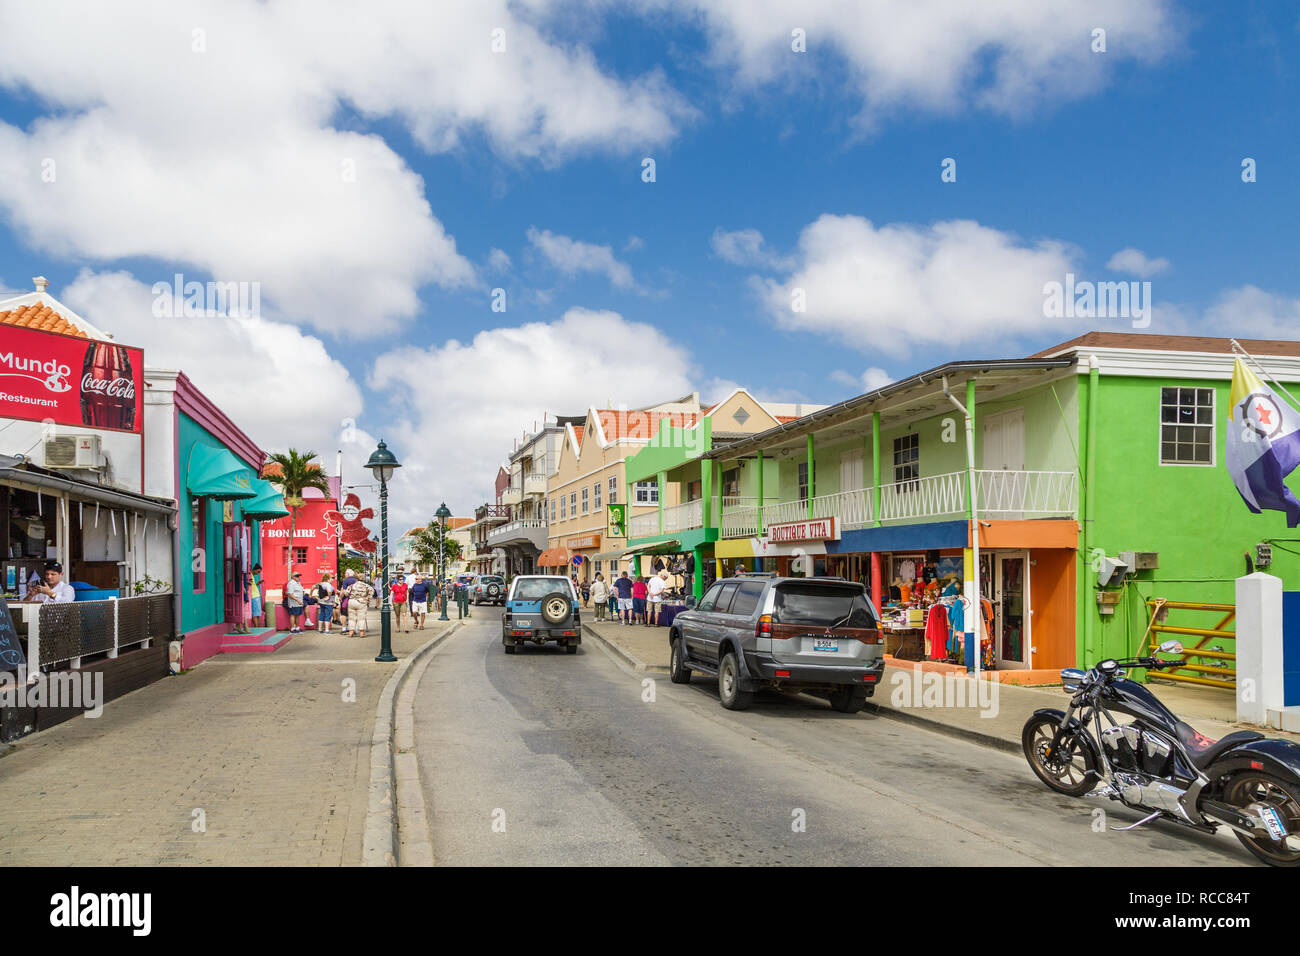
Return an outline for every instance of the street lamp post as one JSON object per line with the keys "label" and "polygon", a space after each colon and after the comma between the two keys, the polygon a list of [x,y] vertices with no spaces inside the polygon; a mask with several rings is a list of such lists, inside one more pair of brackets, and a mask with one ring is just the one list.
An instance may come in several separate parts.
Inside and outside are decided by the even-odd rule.
{"label": "street lamp post", "polygon": [[451,514],[444,501],[434,515],[438,518],[440,531],[439,540],[439,553],[440,577],[443,581],[442,588],[441,612],[439,620],[444,621],[449,620],[447,612],[446,579],[445,575],[446,563],[446,550],[445,545],[446,523]]}
{"label": "street lamp post", "polygon": [[394,472],[400,465],[396,458],[387,448],[386,444],[381,440],[366,464],[380,485],[381,527],[382,593],[381,616],[381,649],[379,655],[374,659],[378,662],[396,662],[396,657],[392,654],[389,592],[387,512],[387,481],[392,478]]}

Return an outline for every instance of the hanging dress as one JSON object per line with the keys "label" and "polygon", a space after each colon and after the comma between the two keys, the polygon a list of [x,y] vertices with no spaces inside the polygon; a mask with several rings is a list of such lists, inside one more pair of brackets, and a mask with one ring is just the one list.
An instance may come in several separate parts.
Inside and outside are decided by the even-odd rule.
{"label": "hanging dress", "polygon": [[927,616],[926,637],[929,648],[929,656],[931,660],[944,660],[947,656],[947,650],[946,645],[949,637],[948,614],[943,604],[937,603],[930,608]]}

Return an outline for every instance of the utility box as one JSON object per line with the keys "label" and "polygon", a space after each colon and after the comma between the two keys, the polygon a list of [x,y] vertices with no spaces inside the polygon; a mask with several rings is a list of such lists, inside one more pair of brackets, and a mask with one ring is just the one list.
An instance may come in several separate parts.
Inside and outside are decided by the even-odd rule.
{"label": "utility box", "polygon": [[1146,552],[1126,551],[1120,553],[1120,560],[1134,571],[1158,570],[1158,552]]}

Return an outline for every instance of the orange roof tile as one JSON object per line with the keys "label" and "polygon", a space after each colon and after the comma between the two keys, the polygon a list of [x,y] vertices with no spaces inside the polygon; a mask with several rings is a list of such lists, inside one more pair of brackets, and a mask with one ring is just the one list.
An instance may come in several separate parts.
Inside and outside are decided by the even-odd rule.
{"label": "orange roof tile", "polygon": [[653,412],[638,410],[598,409],[596,412],[606,440],[633,439],[649,440],[656,434],[663,419],[667,418],[672,427],[682,427],[695,424],[699,417],[696,413],[672,412]]}
{"label": "orange roof tile", "polygon": [[78,328],[44,303],[38,303],[0,312],[0,323],[36,330],[88,338],[85,332]]}
{"label": "orange roof tile", "polygon": [[448,522],[448,530],[455,531],[473,523],[475,519],[471,517],[451,517]]}
{"label": "orange roof tile", "polygon": [[783,424],[793,421],[798,420],[801,416],[776,416],[778,423]]}
{"label": "orange roof tile", "polygon": [[573,427],[578,446],[581,447],[583,437],[585,429],[585,425],[574,425]]}

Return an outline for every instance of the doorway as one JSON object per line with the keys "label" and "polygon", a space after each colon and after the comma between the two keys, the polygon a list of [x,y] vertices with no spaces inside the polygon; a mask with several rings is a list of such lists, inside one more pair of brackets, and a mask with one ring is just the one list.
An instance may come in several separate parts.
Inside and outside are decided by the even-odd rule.
{"label": "doorway", "polygon": [[1029,557],[1027,552],[999,552],[994,555],[995,579],[993,597],[995,620],[996,650],[999,666],[1014,669],[1024,669],[1032,666],[1030,639],[1030,615],[1028,607],[1029,583]]}
{"label": "doorway", "polygon": [[223,568],[224,622],[234,625],[246,623],[244,585],[249,566],[249,528],[241,522],[224,522],[222,526]]}

